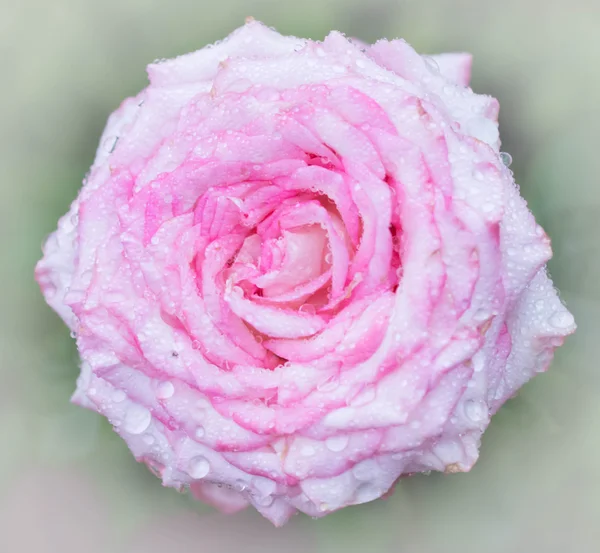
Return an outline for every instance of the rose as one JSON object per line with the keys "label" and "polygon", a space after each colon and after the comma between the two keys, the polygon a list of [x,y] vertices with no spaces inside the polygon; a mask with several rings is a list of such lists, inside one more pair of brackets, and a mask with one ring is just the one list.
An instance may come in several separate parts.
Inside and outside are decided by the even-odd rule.
{"label": "rose", "polygon": [[216,46],[149,67],[150,85],[110,116],[93,168],[79,195],[46,244],[36,274],[46,299],[76,334],[82,365],[74,402],[106,415],[137,458],[155,471],[167,487],[190,488],[196,496],[230,513],[250,503],[278,526],[298,510],[316,516],[383,496],[401,475],[423,471],[467,472],[477,459],[479,441],[491,415],[533,375],[549,366],[553,351],[574,328],[573,319],[557,297],[544,267],[552,252],[547,237],[527,209],[499,152],[496,100],[469,90],[470,57],[464,53],[421,58],[402,40],[361,45],[333,32],[321,43],[283,36],[252,21]]}

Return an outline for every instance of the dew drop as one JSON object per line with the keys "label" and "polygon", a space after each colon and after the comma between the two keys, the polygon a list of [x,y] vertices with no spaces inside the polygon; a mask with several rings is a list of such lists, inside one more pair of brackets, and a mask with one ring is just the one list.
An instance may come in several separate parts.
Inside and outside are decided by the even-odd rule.
{"label": "dew drop", "polygon": [[275,498],[271,495],[266,495],[268,496],[258,497],[255,498],[255,502],[259,505],[263,507],[268,507],[273,504]]}
{"label": "dew drop", "polygon": [[141,405],[133,404],[126,412],[124,420],[124,428],[128,433],[136,435],[140,434],[146,430],[150,424],[152,418],[150,411]]}
{"label": "dew drop", "polygon": [[316,312],[314,305],[310,304],[304,304],[299,307],[298,311],[300,314],[309,315],[314,315]]}
{"label": "dew drop", "polygon": [[551,316],[549,323],[554,327],[560,329],[565,329],[570,327],[575,324],[574,318],[570,312],[566,311],[558,311]]}
{"label": "dew drop", "polygon": [[502,162],[506,167],[510,167],[512,163],[513,160],[512,155],[506,152],[500,152],[500,157]]}
{"label": "dew drop", "polygon": [[200,426],[198,426],[194,433],[195,437],[198,439],[202,439],[205,435],[205,431],[204,427]]}
{"label": "dew drop", "polygon": [[113,394],[112,395],[112,401],[115,403],[119,403],[125,400],[126,399],[126,395],[124,391],[120,390],[115,390]]}
{"label": "dew drop", "polygon": [[432,57],[428,56],[424,56],[424,59],[425,63],[430,71],[435,74],[439,74],[440,72],[439,66],[438,64]]}
{"label": "dew drop", "polygon": [[156,395],[158,399],[167,399],[173,396],[175,389],[173,383],[169,381],[161,382],[157,388]]}
{"label": "dew drop", "polygon": [[108,153],[112,153],[115,149],[119,138],[118,136],[109,136],[111,137],[107,137],[103,143],[103,147]]}
{"label": "dew drop", "polygon": [[301,450],[301,454],[306,457],[309,457],[314,455],[315,451],[314,447],[310,445],[304,445]]}
{"label": "dew drop", "polygon": [[143,440],[147,445],[151,445],[155,442],[155,438],[151,434],[147,434],[143,436]]}
{"label": "dew drop", "polygon": [[382,490],[378,487],[371,484],[363,484],[356,490],[355,497],[357,504],[372,501],[378,498],[382,495]]}
{"label": "dew drop", "polygon": [[362,481],[367,481],[371,480],[374,475],[376,469],[376,465],[374,462],[366,460],[356,465],[352,468],[352,473],[355,478]]}
{"label": "dew drop", "polygon": [[474,400],[469,400],[465,402],[464,408],[466,416],[473,422],[479,422],[485,418],[485,408],[482,402]]}
{"label": "dew drop", "polygon": [[332,376],[323,382],[317,385],[317,391],[327,393],[336,389],[339,385],[339,381],[336,377]]}
{"label": "dew drop", "polygon": [[242,479],[237,479],[234,484],[234,489],[239,492],[242,492],[248,488],[248,486],[245,481],[241,480]]}
{"label": "dew drop", "polygon": [[338,452],[342,451],[347,447],[349,440],[347,436],[333,436],[328,438],[327,438],[325,442],[326,446],[330,451],[334,452]]}
{"label": "dew drop", "polygon": [[375,399],[376,393],[375,389],[373,387],[369,387],[358,394],[350,401],[349,405],[356,407],[364,405],[371,402]]}
{"label": "dew drop", "polygon": [[193,458],[190,462],[189,467],[189,473],[192,478],[197,479],[201,479],[207,476],[210,471],[210,465],[208,461],[204,456],[198,456]]}

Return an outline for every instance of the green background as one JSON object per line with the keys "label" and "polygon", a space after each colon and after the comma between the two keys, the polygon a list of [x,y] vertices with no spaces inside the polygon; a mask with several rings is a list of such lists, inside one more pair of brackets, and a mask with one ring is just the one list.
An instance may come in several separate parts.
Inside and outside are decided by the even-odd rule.
{"label": "green background", "polygon": [[[600,379],[598,368],[600,333],[600,152],[600,3],[582,0],[431,1],[351,0],[258,1],[112,0],[0,1],[0,160],[0,551],[113,553],[278,551],[439,553],[597,552],[600,548]],[[42,242],[75,195],[91,161],[106,118],[125,96],[133,95],[146,84],[145,65],[154,59],[187,52],[224,37],[250,14],[285,33],[321,39],[332,27],[365,40],[402,36],[423,53],[465,49],[475,55],[473,88],[500,98],[502,148],[514,155],[513,171],[534,213],[551,236],[555,252],[550,268],[556,284],[579,324],[578,331],[557,354],[550,372],[533,380],[498,413],[484,438],[480,461],[469,474],[419,476],[402,481],[391,499],[351,508],[317,521],[300,515],[278,530],[252,510],[229,518],[161,486],[144,467],[136,464],[122,442],[100,416],[68,404],[78,370],[76,351],[67,329],[44,303],[32,275]]]}

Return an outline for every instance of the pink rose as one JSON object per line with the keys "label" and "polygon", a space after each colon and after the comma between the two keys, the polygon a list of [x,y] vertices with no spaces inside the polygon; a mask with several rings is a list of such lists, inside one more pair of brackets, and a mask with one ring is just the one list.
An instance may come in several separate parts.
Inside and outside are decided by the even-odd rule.
{"label": "pink rose", "polygon": [[498,101],[467,89],[471,59],[466,53],[421,57],[402,39],[362,46],[333,31],[322,43],[285,36],[252,21],[217,45],[148,67],[150,85],[136,97],[127,99],[108,121],[92,170],[80,193],[47,242],[36,275],[47,300],[76,334],[82,364],[74,401],[107,417],[138,459],[151,467],[167,487],[190,488],[194,495],[230,513],[250,504],[278,526],[298,510],[317,518],[345,506],[374,500],[389,491],[399,476],[424,471],[467,472],[477,460],[480,438],[492,414],[532,376],[546,369],[557,346],[575,329],[573,318],[559,300],[544,267],[551,254],[550,241],[531,215],[499,153]]}

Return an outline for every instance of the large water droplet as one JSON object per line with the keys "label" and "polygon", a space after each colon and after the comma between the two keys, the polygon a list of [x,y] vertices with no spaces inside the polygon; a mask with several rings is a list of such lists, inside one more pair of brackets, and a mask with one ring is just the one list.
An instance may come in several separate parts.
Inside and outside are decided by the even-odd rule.
{"label": "large water droplet", "polygon": [[197,439],[202,439],[205,435],[205,429],[201,426],[197,426],[199,427],[195,430],[194,434]]}
{"label": "large water droplet", "polygon": [[157,388],[156,395],[158,399],[167,399],[173,396],[175,390],[173,383],[169,381],[166,381],[159,384]]}
{"label": "large water droplet", "polygon": [[366,460],[360,463],[359,463],[352,468],[352,473],[355,478],[362,481],[368,481],[372,479],[377,469],[376,461],[370,460]]}
{"label": "large water droplet", "polygon": [[439,74],[440,72],[439,66],[437,62],[432,57],[428,56],[423,56],[425,64],[431,72],[435,74]]}
{"label": "large water droplet", "polygon": [[205,477],[209,474],[210,470],[210,465],[208,461],[204,456],[198,456],[193,458],[190,462],[189,467],[189,473],[192,478],[197,479],[201,479]]}
{"label": "large water droplet", "polygon": [[119,403],[125,400],[127,396],[126,395],[124,391],[120,390],[115,390],[111,396],[114,403]]}
{"label": "large water droplet", "polygon": [[242,492],[248,488],[248,486],[246,482],[240,479],[237,479],[234,484],[234,489],[239,492]]}
{"label": "large water droplet", "polygon": [[146,430],[150,424],[152,417],[150,411],[141,405],[133,404],[126,412],[124,420],[124,428],[128,433],[137,435],[140,434]]}
{"label": "large water droplet", "polygon": [[314,315],[316,312],[314,305],[310,304],[304,304],[299,307],[298,311],[300,314],[309,315]]}
{"label": "large water droplet", "polygon": [[326,393],[330,392],[336,389],[339,385],[339,381],[336,376],[332,376],[321,383],[317,385],[317,390],[321,392]]}
{"label": "large water droplet", "polygon": [[259,497],[255,497],[255,502],[259,505],[264,507],[268,507],[273,504],[275,498],[271,495],[267,495],[265,496]]}
{"label": "large water droplet", "polygon": [[345,449],[348,444],[349,440],[347,436],[334,436],[327,438],[325,444],[328,449],[333,452],[339,452]]}
{"label": "large water droplet", "polygon": [[382,490],[378,487],[374,485],[366,483],[362,485],[356,490],[355,497],[357,504],[372,501],[378,498],[383,494]]}
{"label": "large water droplet", "polygon": [[313,456],[315,452],[315,448],[311,445],[307,444],[308,445],[304,445],[301,449],[301,454],[306,457],[308,457]]}
{"label": "large water droplet", "polygon": [[570,327],[574,325],[574,318],[570,312],[566,311],[559,311],[550,316],[549,323],[556,328],[561,329],[565,329]]}
{"label": "large water droplet", "polygon": [[469,400],[465,402],[464,409],[465,413],[468,418],[474,422],[479,422],[486,417],[486,408],[481,401],[473,400]]}
{"label": "large water droplet", "polygon": [[112,153],[115,149],[119,138],[118,136],[108,136],[103,143],[103,147],[108,153]]}
{"label": "large water droplet", "polygon": [[371,385],[371,387],[365,389],[358,394],[351,400],[349,404],[354,407],[365,405],[371,402],[375,399],[376,393],[375,389]]}
{"label": "large water droplet", "polygon": [[502,162],[506,167],[510,167],[512,163],[513,160],[512,155],[506,152],[500,152],[500,157]]}

